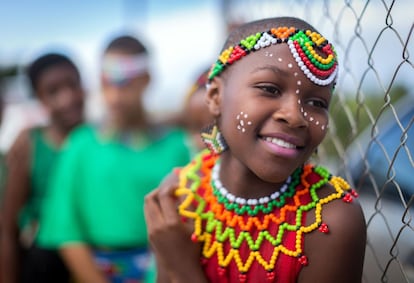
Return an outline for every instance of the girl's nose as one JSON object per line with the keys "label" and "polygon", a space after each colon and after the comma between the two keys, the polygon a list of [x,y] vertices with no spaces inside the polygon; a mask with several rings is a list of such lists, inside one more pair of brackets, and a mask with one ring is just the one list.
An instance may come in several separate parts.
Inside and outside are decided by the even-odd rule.
{"label": "girl's nose", "polygon": [[299,99],[295,94],[291,96],[287,96],[283,97],[278,100],[279,105],[276,111],[274,112],[273,117],[274,121],[279,121],[288,124],[290,127],[295,128],[307,127],[309,122],[305,119],[302,106]]}

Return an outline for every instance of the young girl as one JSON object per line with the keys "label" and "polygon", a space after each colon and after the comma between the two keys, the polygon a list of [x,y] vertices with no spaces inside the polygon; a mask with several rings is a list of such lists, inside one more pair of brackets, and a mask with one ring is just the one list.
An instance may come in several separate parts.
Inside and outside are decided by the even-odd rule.
{"label": "young girl", "polygon": [[[48,193],[47,189],[52,171],[60,154],[61,145],[71,130],[84,121],[84,92],[79,71],[73,62],[66,56],[55,53],[48,53],[39,57],[30,64],[27,73],[33,91],[50,116],[48,125],[23,130],[18,137],[7,154],[7,167],[8,171],[3,213],[4,217],[4,225],[2,229],[1,246],[1,262],[3,270],[0,276],[4,283],[31,282],[68,282],[69,274],[56,250],[43,248],[38,241],[38,231],[42,230],[40,219],[40,210]],[[22,254],[20,247],[24,250]]]}
{"label": "young girl", "polygon": [[201,152],[191,163],[178,172],[178,180],[168,178],[161,187],[147,196],[145,206],[149,237],[158,265],[158,282],[279,282],[309,282],[313,283],[360,282],[362,273],[366,234],[363,213],[355,198],[356,194],[343,179],[332,175],[322,167],[309,164],[308,160],[326,135],[328,126],[328,109],[335,83],[338,67],[337,57],[332,45],[309,24],[297,18],[283,17],[256,21],[240,26],[231,33],[218,60],[211,68],[206,98],[210,112],[216,116],[216,123],[209,132],[202,134],[210,150]]}
{"label": "young girl", "polygon": [[50,188],[51,193],[44,207],[43,216],[44,228],[38,239],[46,246],[58,248],[69,268],[79,283],[134,283],[143,282],[148,264],[149,255],[146,229],[143,208],[144,196],[159,184],[162,178],[175,166],[182,166],[188,162],[189,154],[184,142],[184,133],[178,129],[166,128],[152,123],[146,114],[143,102],[143,96],[150,80],[149,67],[149,57],[146,47],[137,39],[128,35],[116,37],[109,42],[104,52],[102,60],[102,89],[108,114],[99,125],[84,124],[71,134],[58,164]]}

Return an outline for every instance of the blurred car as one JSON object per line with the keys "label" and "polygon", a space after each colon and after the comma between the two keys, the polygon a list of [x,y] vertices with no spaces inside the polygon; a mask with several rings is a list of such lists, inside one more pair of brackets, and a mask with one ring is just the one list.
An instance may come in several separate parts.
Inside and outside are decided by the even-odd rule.
{"label": "blurred car", "polygon": [[370,127],[361,134],[355,140],[347,149],[344,158],[346,165],[343,175],[352,183],[360,195],[360,202],[364,212],[367,224],[367,250],[365,258],[364,275],[364,282],[414,282],[414,219],[414,168],[414,96],[407,95],[394,105],[395,112],[390,108],[380,116],[375,131]]}

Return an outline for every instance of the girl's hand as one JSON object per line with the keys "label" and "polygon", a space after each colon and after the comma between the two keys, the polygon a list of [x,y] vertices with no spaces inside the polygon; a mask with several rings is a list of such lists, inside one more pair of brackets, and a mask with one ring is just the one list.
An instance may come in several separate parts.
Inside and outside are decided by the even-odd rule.
{"label": "girl's hand", "polygon": [[[193,283],[200,282],[207,282],[204,276],[200,263],[201,246],[191,241],[192,227],[191,223],[184,223],[177,211],[179,200],[174,196],[174,192],[178,186],[178,178],[175,174],[171,173],[162,183],[158,188],[146,196],[144,207],[149,240],[157,261],[158,275],[166,275],[171,282],[189,282]],[[166,282],[165,278],[162,282]]]}

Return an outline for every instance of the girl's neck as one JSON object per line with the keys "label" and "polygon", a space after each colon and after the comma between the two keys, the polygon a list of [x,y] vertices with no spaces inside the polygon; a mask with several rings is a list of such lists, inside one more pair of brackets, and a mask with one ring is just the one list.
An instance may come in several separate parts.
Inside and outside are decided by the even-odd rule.
{"label": "girl's neck", "polygon": [[64,127],[53,122],[50,125],[45,128],[45,135],[48,140],[54,145],[57,147],[60,147],[69,134],[73,127],[69,128]]}
{"label": "girl's neck", "polygon": [[115,117],[109,118],[109,119],[106,124],[111,128],[114,130],[122,132],[131,132],[139,130],[145,130],[149,127],[149,122],[145,114],[138,114],[133,116],[127,117]]}
{"label": "girl's neck", "polygon": [[258,198],[268,196],[275,192],[280,190],[285,183],[286,179],[278,183],[272,183],[262,180],[258,176],[242,163],[238,160],[232,157],[229,153],[226,152],[221,154],[220,161],[221,163],[219,175],[219,179],[223,185],[229,192],[238,197],[247,198]]}

